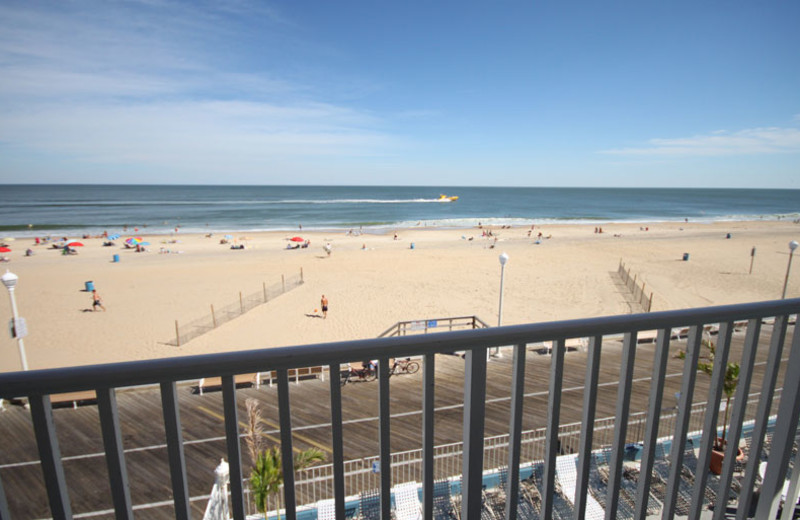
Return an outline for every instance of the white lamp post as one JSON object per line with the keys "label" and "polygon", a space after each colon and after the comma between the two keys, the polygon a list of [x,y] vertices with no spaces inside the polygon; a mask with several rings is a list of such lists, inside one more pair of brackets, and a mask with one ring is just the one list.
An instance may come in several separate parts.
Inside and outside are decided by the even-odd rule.
{"label": "white lamp post", "polygon": [[[499,261],[501,266],[500,289],[499,303],[498,320],[498,327],[502,325],[503,300],[504,290],[504,272],[505,266],[509,259],[509,257],[504,251],[499,257]],[[493,355],[495,356],[499,356],[499,347],[495,347]]]}
{"label": "white lamp post", "polygon": [[25,353],[23,340],[18,331],[19,318],[15,298],[14,291],[19,277],[7,270],[7,271],[0,279],[5,287],[7,288],[10,296],[15,334],[18,341],[19,352],[23,370],[27,371],[28,367]]}
{"label": "white lamp post", "polygon": [[793,254],[795,250],[799,245],[797,241],[792,240],[789,244],[790,254],[784,283],[783,290],[782,299],[785,299],[787,290],[789,276]]}

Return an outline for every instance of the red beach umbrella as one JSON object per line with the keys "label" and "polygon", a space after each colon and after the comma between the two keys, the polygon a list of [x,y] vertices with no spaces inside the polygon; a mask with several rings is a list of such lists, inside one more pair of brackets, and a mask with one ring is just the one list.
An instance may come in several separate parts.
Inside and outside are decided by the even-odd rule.
{"label": "red beach umbrella", "polygon": [[71,242],[67,244],[66,243],[67,247],[83,247],[84,245],[83,243],[79,242],[75,241],[77,242]]}
{"label": "red beach umbrella", "polygon": [[294,242],[305,242],[305,241],[302,237],[296,236],[290,239],[290,240]]}
{"label": "red beach umbrella", "polygon": [[11,249],[7,247],[0,247],[0,253],[4,253],[11,252]]}

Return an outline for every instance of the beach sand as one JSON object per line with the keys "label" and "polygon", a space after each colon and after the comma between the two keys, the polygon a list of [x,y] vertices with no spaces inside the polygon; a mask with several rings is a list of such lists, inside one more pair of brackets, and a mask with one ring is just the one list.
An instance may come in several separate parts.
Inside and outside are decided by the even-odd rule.
{"label": "beach sand", "polygon": [[[33,245],[33,239],[16,239],[9,263],[1,265],[19,276],[16,297],[20,315],[26,318],[29,334],[24,340],[30,369],[60,367],[376,337],[398,321],[475,315],[491,325],[497,325],[500,275],[499,253],[505,252],[511,257],[505,269],[503,325],[641,312],[616,274],[621,259],[653,293],[653,311],[778,299],[781,295],[789,252],[787,242],[800,237],[800,226],[787,221],[712,223],[652,223],[645,232],[640,224],[604,224],[602,235],[588,225],[538,225],[529,239],[528,228],[493,229],[497,239],[481,237],[481,229],[400,229],[397,241],[392,234],[351,236],[341,231],[301,233],[312,242],[308,249],[286,250],[290,232],[249,233],[243,251],[219,243],[220,235],[144,236],[152,244],[143,254],[117,247],[102,247],[102,238],[83,239],[77,256],[62,256],[58,250]],[[305,283],[178,347],[167,343],[175,340],[175,322],[185,324],[210,315],[212,304],[217,309],[239,302],[239,294],[250,295],[302,271]],[[0,372],[21,369],[16,342],[5,332],[0,339]],[[85,281],[93,281],[108,311],[91,312],[91,293],[85,291]],[[789,280],[788,297],[800,296],[800,268],[798,264]],[[6,321],[12,315],[8,296],[0,296],[0,317]],[[322,293],[331,301],[327,319],[318,318]],[[752,275],[748,274],[753,246],[757,249]],[[330,257],[322,247],[329,241],[333,247]],[[533,243],[540,230],[545,237],[539,245]],[[36,252],[31,258],[23,255],[29,246]],[[162,246],[173,252],[160,255]]]}

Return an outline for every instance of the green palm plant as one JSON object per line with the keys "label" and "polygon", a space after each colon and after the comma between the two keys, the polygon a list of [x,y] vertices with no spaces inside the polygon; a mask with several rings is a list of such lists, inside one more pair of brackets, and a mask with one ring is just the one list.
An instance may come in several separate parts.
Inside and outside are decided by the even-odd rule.
{"label": "green palm plant", "polygon": [[[278,519],[280,519],[280,488],[284,481],[281,452],[279,446],[273,446],[261,451],[258,455],[250,477],[250,486],[253,493],[256,509],[266,517],[267,499],[274,494],[278,500]],[[311,466],[315,463],[325,461],[325,454],[317,448],[311,448],[295,454],[293,465],[295,471]]]}
{"label": "green palm plant", "polygon": [[[725,376],[723,382],[723,392],[726,398],[726,404],[724,413],[722,437],[715,439],[714,449],[721,451],[725,448],[730,405],[731,398],[734,396],[739,380],[740,367],[739,363],[728,362],[726,367]],[[716,351],[716,345],[709,340],[703,339],[700,344],[708,350],[708,354],[701,356],[696,368],[710,377],[712,376],[714,362]],[[685,351],[680,350],[677,357],[681,359],[685,359]]]}

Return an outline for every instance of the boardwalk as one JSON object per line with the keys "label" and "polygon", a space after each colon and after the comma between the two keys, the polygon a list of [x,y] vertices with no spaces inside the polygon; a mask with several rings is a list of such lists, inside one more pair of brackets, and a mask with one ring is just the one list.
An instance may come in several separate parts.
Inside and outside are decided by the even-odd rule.
{"label": "boardwalk", "polygon": [[[133,504],[149,504],[146,518],[174,518],[159,391],[157,387],[118,392],[118,401]],[[113,519],[113,515],[96,405],[53,410],[73,509],[76,515],[97,512],[92,518]],[[178,388],[190,495],[198,498],[192,502],[194,518],[201,518],[213,481],[213,469],[226,454],[220,391],[197,395],[188,384]],[[0,436],[5,440],[0,457],[0,474],[14,519],[46,518],[50,516],[28,410],[16,405],[0,415]],[[312,380],[290,385],[294,448],[317,447],[330,456],[329,382]],[[342,389],[345,460],[375,455],[378,451],[377,382],[348,384]],[[464,361],[457,356],[436,356],[435,439],[436,445],[461,441]],[[414,375],[400,375],[391,378],[391,448],[394,453],[421,447],[422,370]],[[487,382],[486,437],[508,433],[512,357],[507,349],[503,357],[489,362]],[[523,429],[546,427],[547,391],[550,358],[530,348],[526,370]],[[580,422],[586,354],[572,351],[566,355],[560,423]],[[621,348],[619,341],[604,341],[596,418],[614,417]],[[245,422],[244,401],[250,396],[260,402],[268,442],[279,443],[276,388],[264,387],[238,390],[240,422]],[[647,409],[654,345],[643,342],[637,346],[631,413]],[[683,361],[670,356],[664,402],[665,408],[673,408],[680,383]],[[763,326],[752,393],[758,390],[771,329]],[[694,401],[706,401],[708,378],[699,375]],[[734,335],[731,362],[739,359],[744,333]],[[684,345],[674,340],[671,348],[675,354]],[[250,466],[244,449],[245,467]]]}

